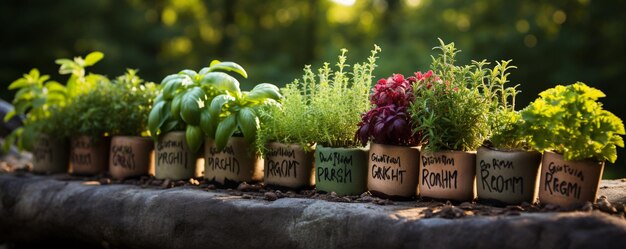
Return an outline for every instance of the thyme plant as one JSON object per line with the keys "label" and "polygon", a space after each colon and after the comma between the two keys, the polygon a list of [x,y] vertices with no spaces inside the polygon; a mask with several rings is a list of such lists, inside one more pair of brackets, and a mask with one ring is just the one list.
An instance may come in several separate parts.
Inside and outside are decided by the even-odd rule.
{"label": "thyme plant", "polygon": [[283,94],[282,107],[276,105],[261,109],[260,114],[265,123],[258,132],[257,139],[257,144],[262,151],[267,142],[275,141],[285,143],[293,143],[301,145],[305,148],[315,143],[330,147],[356,147],[361,144],[354,136],[358,128],[361,114],[367,111],[371,107],[368,101],[373,71],[376,66],[377,55],[381,50],[376,44],[366,62],[358,63],[351,66],[352,70],[347,70],[350,66],[347,62],[347,49],[342,49],[334,70],[329,63],[324,63],[322,67],[317,69],[317,75],[309,64],[303,68],[304,73],[301,79],[296,79],[281,89]]}

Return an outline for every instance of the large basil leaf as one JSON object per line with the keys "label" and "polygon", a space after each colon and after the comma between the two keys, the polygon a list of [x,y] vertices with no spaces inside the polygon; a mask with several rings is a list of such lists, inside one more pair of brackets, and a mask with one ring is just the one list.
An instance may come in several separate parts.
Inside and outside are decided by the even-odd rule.
{"label": "large basil leaf", "polygon": [[239,74],[245,78],[247,78],[247,72],[238,64],[234,62],[222,62],[216,61],[214,60],[211,64],[209,68],[207,68],[207,72],[211,72],[219,70],[226,71],[230,71],[235,72]]}
{"label": "large basil leaf", "polygon": [[259,127],[259,120],[256,113],[253,109],[248,107],[243,107],[245,108],[240,109],[237,115],[238,126],[246,140],[251,143],[256,139],[256,133]]}
{"label": "large basil leaf", "polygon": [[228,141],[228,140],[234,133],[237,129],[237,117],[234,115],[230,115],[220,122],[217,127],[215,137],[215,142],[216,148],[220,151],[224,148]]}
{"label": "large basil leaf", "polygon": [[210,72],[205,74],[201,80],[200,79],[200,84],[207,85],[211,86],[220,91],[228,91],[234,93],[240,94],[241,90],[240,89],[238,80],[231,76],[225,73],[221,72]]}
{"label": "large basil leaf", "polygon": [[192,125],[188,125],[185,133],[187,144],[192,152],[197,152],[200,147],[202,143],[203,139],[202,131],[201,131],[200,127]]}
{"label": "large basil leaf", "polygon": [[272,99],[277,100],[281,98],[282,97],[280,93],[279,94],[279,89],[275,85],[267,83],[261,83],[254,87],[248,94],[246,98],[246,100],[251,101],[255,101],[262,102],[266,99]]}
{"label": "large basil leaf", "polygon": [[204,93],[200,87],[195,87],[183,95],[180,106],[180,116],[187,124],[191,125],[198,126],[200,122],[200,110],[199,101],[203,100]]}

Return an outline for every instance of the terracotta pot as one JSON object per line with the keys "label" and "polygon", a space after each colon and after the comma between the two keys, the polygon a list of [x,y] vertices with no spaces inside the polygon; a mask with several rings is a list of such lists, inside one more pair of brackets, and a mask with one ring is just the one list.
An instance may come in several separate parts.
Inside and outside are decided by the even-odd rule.
{"label": "terracotta pot", "polygon": [[189,150],[185,136],[185,132],[181,131],[176,131],[164,134],[159,138],[155,145],[155,177],[158,179],[185,180],[197,176],[197,154]]}
{"label": "terracotta pot", "polygon": [[366,191],[367,173],[367,164],[368,150],[365,148],[340,148],[324,147],[317,144],[315,153],[316,179],[316,189],[322,191],[329,192],[334,192],[339,195],[359,195]]}
{"label": "terracotta pot", "polygon": [[551,204],[566,207],[581,205],[587,202],[595,202],[597,190],[601,179],[604,166],[604,162],[599,162],[591,160],[586,160],[566,161],[561,154],[547,151],[543,155],[539,188],[539,201],[543,204]]}
{"label": "terracotta pot", "polygon": [[368,167],[367,184],[368,190],[374,194],[385,198],[400,199],[412,198],[417,194],[419,156],[420,154],[418,147],[412,147],[388,145],[371,143],[368,159]]}
{"label": "terracotta pot", "polygon": [[477,196],[479,201],[497,205],[514,204],[519,204],[523,202],[533,203],[536,198],[536,191],[539,168],[541,161],[541,153],[534,151],[505,151],[495,150],[484,147],[481,147],[477,150],[475,168],[476,172]]}
{"label": "terracotta pot", "polygon": [[45,134],[38,134],[32,149],[33,159],[32,158],[33,166],[33,172],[38,173],[65,173],[68,171],[69,163],[69,141],[65,138],[55,138]]}
{"label": "terracotta pot", "polygon": [[154,145],[151,139],[147,137],[131,136],[114,136],[111,141],[109,164],[109,170],[112,177],[118,179],[122,179],[137,176],[148,175],[151,167],[154,167],[154,159],[152,156]]}
{"label": "terracotta pot", "polygon": [[444,151],[446,152],[426,153],[422,153],[420,159],[420,172],[419,189],[421,197],[462,202],[463,201],[471,201],[474,197],[474,181],[476,173],[475,169],[476,157],[476,152],[452,151]]}
{"label": "terracotta pot", "polygon": [[314,146],[310,147],[306,153],[300,145],[290,144],[285,144],[273,142],[267,145],[268,150],[264,162],[264,182],[269,185],[274,185],[293,189],[308,188],[314,185],[313,165],[314,163]]}
{"label": "terracotta pot", "polygon": [[71,142],[70,163],[71,173],[78,175],[94,175],[106,172],[108,164],[110,144],[110,137],[102,137],[96,140],[94,140],[88,136],[81,135],[81,136],[72,137]]}
{"label": "terracotta pot", "polygon": [[212,138],[205,141],[204,160],[205,164],[204,177],[209,180],[214,181],[223,185],[234,185],[243,182],[261,181],[263,177],[263,160],[259,156],[255,154],[255,148],[242,137],[231,137],[222,151],[218,151]]}

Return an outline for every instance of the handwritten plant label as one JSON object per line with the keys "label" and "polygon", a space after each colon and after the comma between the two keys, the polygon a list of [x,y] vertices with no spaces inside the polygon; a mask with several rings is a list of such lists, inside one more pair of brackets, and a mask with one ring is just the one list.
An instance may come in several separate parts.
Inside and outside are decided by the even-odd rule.
{"label": "handwritten plant label", "polygon": [[455,159],[452,157],[448,157],[445,155],[438,154],[436,155],[421,155],[421,162],[422,167],[421,174],[421,187],[424,188],[456,189],[458,188],[458,171],[455,167]]}
{"label": "handwritten plant label", "polygon": [[405,180],[405,176],[407,169],[403,167],[402,163],[401,156],[383,154],[371,153],[370,157],[371,169],[371,175],[373,179],[379,180],[383,181],[394,182],[398,184],[403,184]]}
{"label": "handwritten plant label", "polygon": [[[544,172],[543,185],[545,191],[552,195],[560,195],[569,198],[573,198],[579,200],[581,199],[582,186],[583,186],[585,179],[584,174],[582,171],[567,164],[563,164],[561,165],[551,161],[547,166],[547,171]],[[567,177],[560,177],[565,176]]]}
{"label": "handwritten plant label", "polygon": [[[504,193],[519,195],[524,195],[525,178],[520,175],[514,175],[510,174],[515,170],[515,165],[513,161],[505,160],[500,160],[496,158],[490,158],[486,160],[481,158],[479,161],[480,174],[479,172],[479,185],[482,190],[492,193]],[[529,165],[525,167],[532,167]]]}
{"label": "handwritten plant label", "polygon": [[543,157],[540,182],[539,187],[539,198],[542,203],[547,203],[565,206],[576,204],[581,204],[587,201],[594,202],[596,194],[601,177],[603,167],[603,163],[588,160],[568,161],[564,160],[562,156],[552,152],[545,152]]}
{"label": "handwritten plant label", "polygon": [[71,164],[75,167],[87,167],[92,164],[93,160],[92,157],[94,156],[92,152],[94,145],[91,140],[92,139],[86,138],[78,138],[76,139],[72,139],[72,147],[70,159]]}
{"label": "handwritten plant label", "polygon": [[33,161],[36,162],[54,162],[55,158],[54,159],[53,147],[52,149],[53,144],[52,140],[47,136],[39,136],[38,139],[39,139],[37,143],[35,143],[32,153],[33,155]]}
{"label": "handwritten plant label", "polygon": [[264,181],[269,184],[274,184],[286,187],[295,188],[306,187],[311,186],[314,180],[313,170],[313,162],[314,158],[313,151],[305,152],[301,147],[292,145],[290,146],[277,143],[270,143],[268,149],[264,163]]}
{"label": "handwritten plant label", "polygon": [[276,148],[270,148],[266,154],[267,158],[265,161],[266,167],[265,173],[265,177],[292,178],[298,178],[298,166],[300,165],[300,161],[296,157],[296,152],[294,148],[290,148],[285,146],[283,146]]}
{"label": "handwritten plant label", "polygon": [[185,140],[181,139],[171,139],[163,138],[162,141],[158,142],[156,146],[156,167],[169,166],[173,166],[184,167],[186,170],[189,166],[190,162],[193,158],[190,157],[184,145]]}
{"label": "handwritten plant label", "polygon": [[112,166],[125,168],[126,169],[134,170],[136,167],[135,154],[132,146],[128,145],[121,145],[111,144],[111,160]]}
{"label": "handwritten plant label", "polygon": [[317,151],[317,156],[320,164],[317,167],[317,176],[318,184],[321,182],[349,183],[353,182],[352,174],[353,162],[353,155],[347,153],[331,152]]}
{"label": "handwritten plant label", "polygon": [[227,145],[223,150],[219,151],[213,146],[209,146],[207,155],[205,159],[205,171],[214,171],[212,172],[221,171],[231,173],[235,175],[239,175],[241,173],[241,169],[239,161],[237,157],[234,149],[232,145]]}
{"label": "handwritten plant label", "polygon": [[476,159],[476,154],[471,152],[450,151],[452,152],[425,153],[420,156],[420,179],[419,183],[421,196],[440,199],[446,199],[460,201],[465,201],[473,199],[474,195],[474,186]]}

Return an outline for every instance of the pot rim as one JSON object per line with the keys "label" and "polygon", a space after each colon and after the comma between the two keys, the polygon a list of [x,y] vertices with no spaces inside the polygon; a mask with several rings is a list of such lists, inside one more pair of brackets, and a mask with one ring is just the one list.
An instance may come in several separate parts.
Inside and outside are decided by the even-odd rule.
{"label": "pot rim", "polygon": [[576,160],[569,160],[565,159],[563,154],[552,150],[545,150],[543,154],[553,154],[558,156],[562,158],[563,161],[568,162],[581,162],[579,163],[586,162],[592,162],[595,164],[603,164],[607,161],[605,160],[599,161],[592,158],[588,158]]}
{"label": "pot rim", "polygon": [[536,150],[532,150],[516,149],[504,149],[487,146],[483,146],[485,145],[478,147],[477,151],[481,149],[495,151],[505,153],[536,153],[540,154],[542,153]]}

